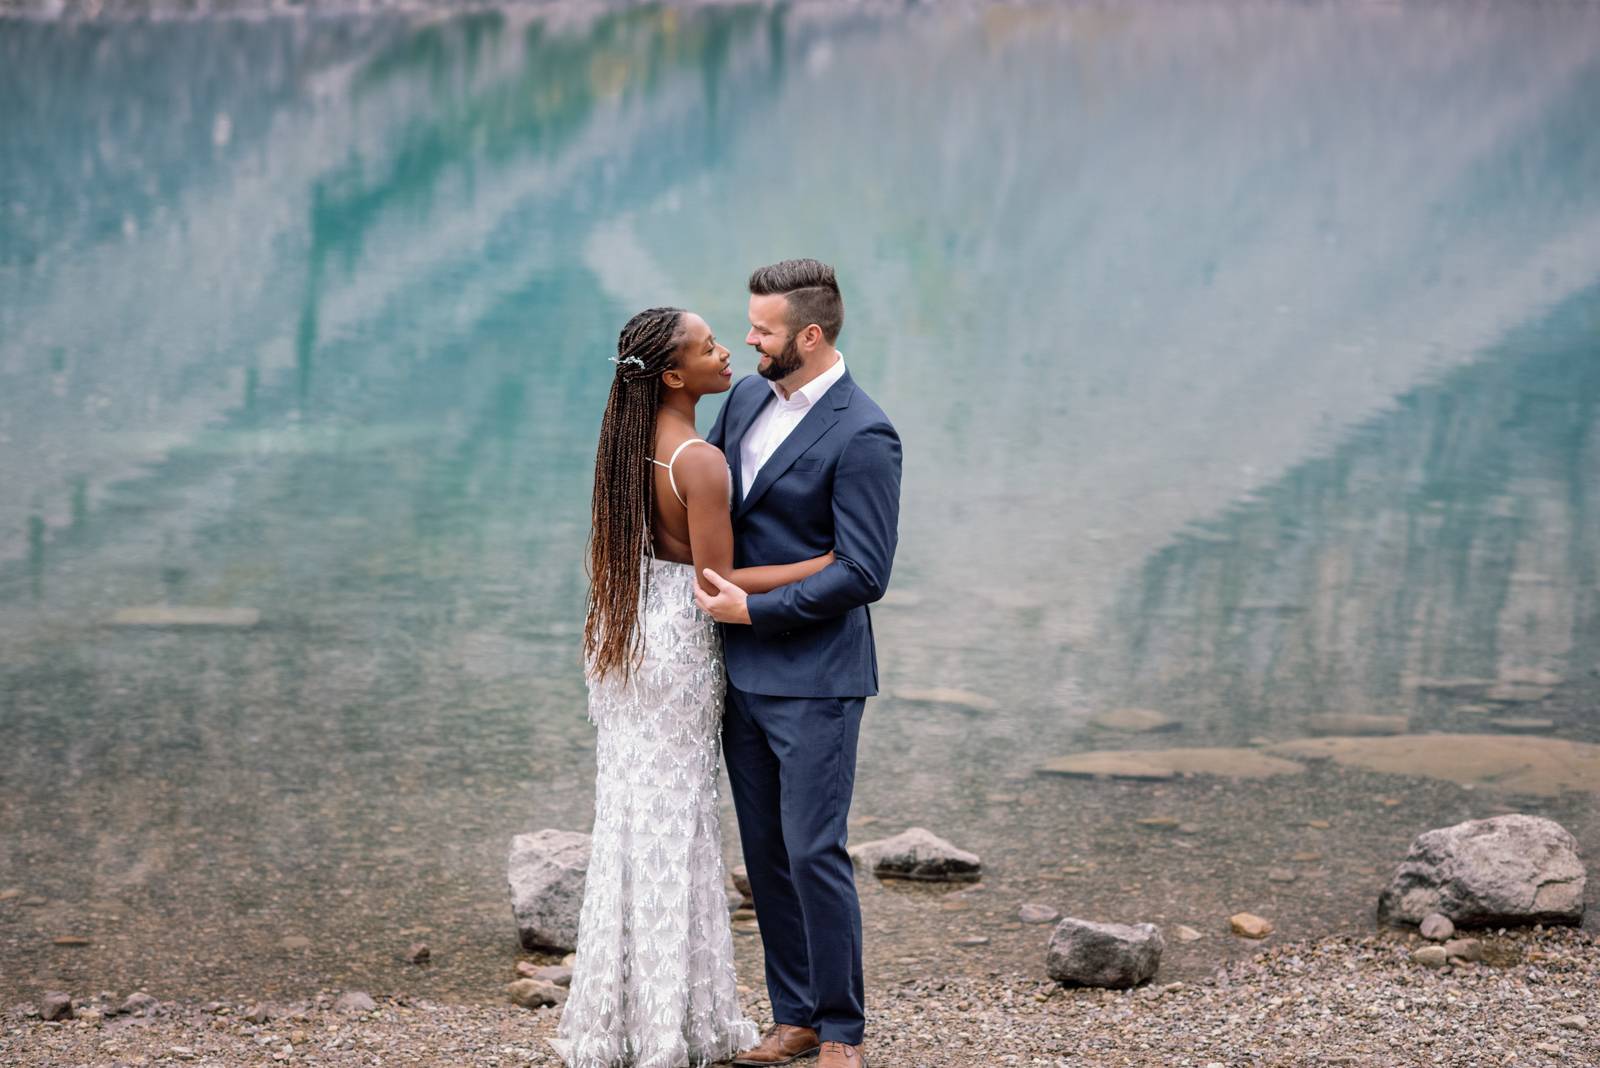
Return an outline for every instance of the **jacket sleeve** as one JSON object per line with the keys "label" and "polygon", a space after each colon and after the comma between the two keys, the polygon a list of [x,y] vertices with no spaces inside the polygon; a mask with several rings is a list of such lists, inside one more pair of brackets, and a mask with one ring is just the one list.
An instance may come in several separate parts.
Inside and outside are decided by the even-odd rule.
{"label": "jacket sleeve", "polygon": [[841,616],[855,608],[879,600],[887,588],[898,538],[899,495],[901,479],[901,442],[891,425],[879,422],[857,433],[846,446],[834,471],[832,507],[835,531],[834,562],[816,574],[766,593],[749,595],[747,605],[753,628],[759,633],[770,634]]}

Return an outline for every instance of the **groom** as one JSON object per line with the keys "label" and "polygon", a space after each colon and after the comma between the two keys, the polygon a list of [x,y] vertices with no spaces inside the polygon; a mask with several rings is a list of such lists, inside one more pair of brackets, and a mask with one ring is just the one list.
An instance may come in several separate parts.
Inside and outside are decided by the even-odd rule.
{"label": "groom", "polygon": [[708,437],[730,460],[736,568],[790,562],[833,552],[834,562],[802,581],[753,596],[708,570],[718,595],[695,591],[702,608],[722,624],[728,678],[722,740],[765,953],[765,968],[774,1024],[758,1046],[736,1056],[735,1066],[778,1066],[820,1052],[819,1068],[863,1068],[864,1017],[861,920],[846,839],[859,728],[866,697],[877,694],[876,660],[868,604],[884,595],[896,549],[901,465],[900,441],[886,415],[852,380],[835,345],[843,320],[843,303],[832,267],[803,258],[757,269],[751,276],[747,343],[759,350],[758,373],[736,383]]}

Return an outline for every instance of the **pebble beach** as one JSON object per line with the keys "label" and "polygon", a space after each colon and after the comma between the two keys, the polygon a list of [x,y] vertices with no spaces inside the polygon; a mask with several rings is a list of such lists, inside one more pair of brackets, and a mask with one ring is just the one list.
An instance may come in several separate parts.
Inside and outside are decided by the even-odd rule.
{"label": "pebble beach", "polygon": [[[954,978],[914,978],[869,987],[868,1064],[906,1068],[989,1064],[1038,1066],[1395,1065],[1582,1065],[1600,1063],[1600,945],[1592,934],[1575,928],[1537,928],[1476,932],[1484,946],[1484,960],[1429,968],[1412,956],[1425,943],[1415,934],[1393,931],[1278,944],[1191,982],[1156,983],[1129,991],[1067,988],[1016,973]],[[398,997],[366,1000],[352,992],[325,991],[295,1003],[148,1001],[104,991],[74,1001],[73,1018],[46,1023],[31,1003],[7,1007],[0,1045],[0,1063],[46,1066],[251,1065],[560,1065],[544,1040],[553,1034],[560,1008],[523,1009],[508,1002],[467,1005]],[[764,997],[754,990],[747,994],[750,1015],[766,1023]]]}

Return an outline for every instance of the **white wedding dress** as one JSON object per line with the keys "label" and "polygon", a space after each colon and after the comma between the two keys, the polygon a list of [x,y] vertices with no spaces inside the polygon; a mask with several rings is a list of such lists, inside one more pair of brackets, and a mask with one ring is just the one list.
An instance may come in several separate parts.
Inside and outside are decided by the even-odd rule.
{"label": "white wedding dress", "polygon": [[692,565],[645,558],[650,581],[640,609],[644,658],[627,682],[617,673],[589,683],[589,712],[598,729],[595,821],[572,982],[553,1045],[569,1068],[679,1068],[726,1059],[759,1041],[758,1029],[743,1014],[737,991],[721,851],[718,803],[719,743],[725,681],[720,642],[715,625],[694,603]]}

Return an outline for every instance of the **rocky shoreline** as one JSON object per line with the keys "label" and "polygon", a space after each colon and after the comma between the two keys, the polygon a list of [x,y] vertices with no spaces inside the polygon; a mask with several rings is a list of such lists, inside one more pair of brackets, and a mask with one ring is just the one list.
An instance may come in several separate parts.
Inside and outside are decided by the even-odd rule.
{"label": "rocky shoreline", "polygon": [[[878,1068],[986,1064],[1038,1066],[1227,1065],[1576,1065],[1600,1061],[1600,940],[1580,928],[1533,928],[1480,932],[1484,959],[1426,968],[1412,957],[1424,943],[1417,934],[1394,931],[1282,944],[1218,969],[1199,981],[1148,985],[1131,991],[1066,988],[1013,971],[982,977],[923,977],[870,987],[868,1056]],[[266,1065],[559,1066],[544,1039],[553,1033],[559,1008],[526,1009],[498,999],[477,1006],[329,991],[295,1003],[157,1002],[106,991],[75,1001],[73,1018],[47,1023],[32,1003],[8,1008],[0,1032],[0,1063],[35,1066]],[[746,1004],[753,1017],[765,1021],[765,998],[751,990]]]}

